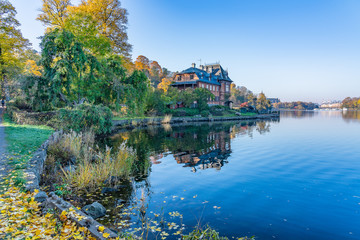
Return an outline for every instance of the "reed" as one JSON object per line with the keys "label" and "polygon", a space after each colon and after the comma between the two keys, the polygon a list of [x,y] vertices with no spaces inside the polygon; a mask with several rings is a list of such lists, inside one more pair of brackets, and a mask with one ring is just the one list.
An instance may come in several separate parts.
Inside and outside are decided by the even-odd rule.
{"label": "reed", "polygon": [[162,120],[162,124],[167,124],[171,122],[172,116],[173,115],[165,115],[164,119]]}

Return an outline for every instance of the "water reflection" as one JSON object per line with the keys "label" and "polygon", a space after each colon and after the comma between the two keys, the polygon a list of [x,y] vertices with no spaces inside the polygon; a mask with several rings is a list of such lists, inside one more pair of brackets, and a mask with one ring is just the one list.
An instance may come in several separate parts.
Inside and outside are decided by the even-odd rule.
{"label": "water reflection", "polygon": [[360,121],[360,111],[354,111],[348,110],[350,111],[334,110],[320,110],[318,111],[281,111],[281,116],[287,118],[297,118],[295,119],[304,118],[312,118],[317,115],[321,115],[322,117],[335,118],[341,118],[347,122],[353,122]]}
{"label": "water reflection", "polygon": [[190,168],[194,172],[211,168],[219,170],[228,163],[227,159],[231,154],[231,139],[241,135],[247,135],[253,137],[254,130],[262,134],[270,132],[271,127],[270,122],[278,122],[279,118],[269,121],[258,121],[234,122],[219,123],[185,124],[174,126],[166,125],[158,127],[151,127],[143,129],[135,129],[131,131],[122,130],[108,139],[104,143],[115,148],[125,142],[126,145],[136,150],[139,166],[137,166],[138,178],[144,179],[148,175],[150,167],[148,159],[153,164],[161,164],[162,159],[172,153],[177,163]]}
{"label": "water reflection", "polygon": [[343,113],[342,111],[342,116],[345,122],[355,122],[360,121],[360,111],[344,111]]}
{"label": "water reflection", "polygon": [[307,111],[303,110],[305,111],[281,111],[281,116],[288,118],[311,118],[315,116],[315,114],[317,114],[320,112],[318,111]]}

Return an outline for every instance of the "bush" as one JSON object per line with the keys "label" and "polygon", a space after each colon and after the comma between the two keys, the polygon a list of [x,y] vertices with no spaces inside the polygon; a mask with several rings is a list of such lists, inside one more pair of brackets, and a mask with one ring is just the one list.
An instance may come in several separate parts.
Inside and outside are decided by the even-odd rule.
{"label": "bush", "polygon": [[107,134],[111,132],[112,124],[112,114],[111,110],[107,107],[100,105],[83,104],[71,109],[69,108],[59,109],[59,118],[62,123],[63,130],[73,130],[76,132],[86,132],[91,131],[98,135],[103,134]]}
{"label": "bush", "polygon": [[200,111],[202,112],[200,113],[202,117],[209,117],[210,113],[208,110],[202,110],[204,111]]}
{"label": "bush", "polygon": [[33,109],[32,108],[30,104],[25,99],[20,97],[17,97],[15,98],[9,102],[9,105],[11,105],[21,110],[25,110],[29,111]]}
{"label": "bush", "polygon": [[199,113],[198,109],[190,108],[180,108],[173,110],[173,111],[172,115],[175,117],[192,116],[198,115]]}
{"label": "bush", "polygon": [[222,112],[228,109],[228,107],[219,105],[215,105],[210,107],[210,112]]}

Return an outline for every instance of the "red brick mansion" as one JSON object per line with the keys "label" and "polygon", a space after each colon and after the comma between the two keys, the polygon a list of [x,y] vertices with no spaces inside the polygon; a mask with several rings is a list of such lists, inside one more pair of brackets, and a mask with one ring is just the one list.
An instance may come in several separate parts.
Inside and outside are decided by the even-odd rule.
{"label": "red brick mansion", "polygon": [[228,72],[223,69],[220,64],[199,65],[201,66],[198,69],[194,63],[193,63],[191,68],[186,69],[179,73],[175,74],[173,79],[174,83],[170,86],[176,87],[181,90],[188,88],[205,88],[212,92],[215,96],[215,99],[208,102],[208,104],[215,105],[225,105],[229,103],[225,101],[225,95],[230,93],[230,85],[232,82],[228,75]]}

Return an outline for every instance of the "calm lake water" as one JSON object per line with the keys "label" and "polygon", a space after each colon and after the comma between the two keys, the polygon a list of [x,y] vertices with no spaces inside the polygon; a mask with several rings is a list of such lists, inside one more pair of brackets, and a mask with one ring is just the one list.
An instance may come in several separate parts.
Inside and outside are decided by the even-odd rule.
{"label": "calm lake water", "polygon": [[[255,236],[260,239],[360,239],[360,112],[322,111],[320,112],[282,112],[280,120],[256,122],[239,122],[175,126],[168,126],[121,132],[108,139],[106,143],[114,147],[124,142],[138,151],[139,159],[144,163],[139,168],[135,183],[119,192],[106,194],[104,205],[115,210],[121,202],[128,206],[135,204],[135,199],[145,195],[146,215],[151,217],[158,212],[169,218],[168,212],[177,211],[183,214],[183,223],[189,230],[199,222],[203,225],[209,224],[225,236]],[[121,221],[112,215],[102,221]],[[152,164],[145,164],[149,158]]]}

